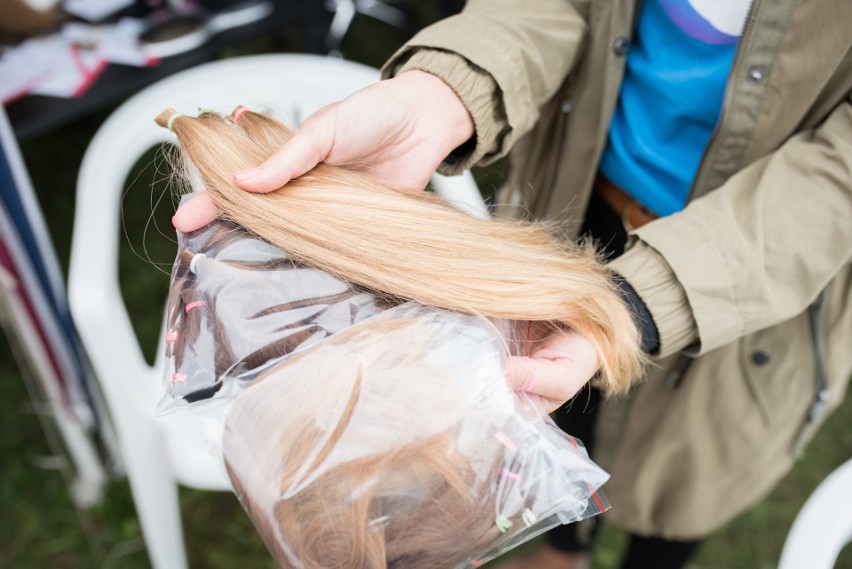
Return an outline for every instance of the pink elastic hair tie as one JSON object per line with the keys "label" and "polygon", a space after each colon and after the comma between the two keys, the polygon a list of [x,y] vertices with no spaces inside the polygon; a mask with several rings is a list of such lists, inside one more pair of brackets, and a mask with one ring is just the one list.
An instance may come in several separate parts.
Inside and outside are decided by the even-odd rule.
{"label": "pink elastic hair tie", "polygon": [[178,373],[174,373],[172,377],[172,384],[178,383],[178,382],[186,384],[187,376],[183,374]]}
{"label": "pink elastic hair tie", "polygon": [[236,125],[237,124],[240,118],[245,112],[249,111],[248,107],[240,106],[234,111],[233,116],[233,121]]}
{"label": "pink elastic hair tie", "polygon": [[170,332],[165,335],[165,339],[166,343],[175,341],[178,337],[178,333],[173,331],[174,332]]}
{"label": "pink elastic hair tie", "polygon": [[529,392],[535,385],[538,379],[539,371],[537,362],[533,359],[527,356],[521,356],[525,359],[531,362],[533,367],[533,373],[531,378],[520,388],[517,390],[520,391]]}
{"label": "pink elastic hair tie", "polygon": [[195,301],[186,305],[185,309],[185,313],[188,313],[193,309],[200,306],[206,306],[209,304],[205,301],[201,300],[202,301]]}

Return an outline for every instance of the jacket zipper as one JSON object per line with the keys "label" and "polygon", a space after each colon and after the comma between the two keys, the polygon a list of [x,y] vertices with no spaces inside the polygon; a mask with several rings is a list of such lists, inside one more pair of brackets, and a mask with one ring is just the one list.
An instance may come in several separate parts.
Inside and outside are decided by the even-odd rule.
{"label": "jacket zipper", "polygon": [[828,377],[827,379],[825,340],[823,329],[826,299],[826,290],[823,290],[814,302],[808,309],[808,314],[812,336],[812,345],[814,353],[815,394],[807,415],[794,443],[793,450],[794,456],[800,457],[814,429],[808,428],[824,417],[828,409],[829,398]]}
{"label": "jacket zipper", "polygon": [[743,51],[742,47],[750,37],[755,25],[752,21],[752,15],[755,11],[757,5],[761,4],[762,0],[752,0],[746,14],[745,27],[739,41],[736,46],[734,56],[727,80],[721,108],[716,122],[706,145],[688,193],[686,203],[690,202],[695,196],[696,189],[700,186],[698,182],[707,169],[707,164],[711,162],[708,158],[714,149],[713,145],[725,117],[725,112],[733,97],[734,83],[732,79],[739,75]]}

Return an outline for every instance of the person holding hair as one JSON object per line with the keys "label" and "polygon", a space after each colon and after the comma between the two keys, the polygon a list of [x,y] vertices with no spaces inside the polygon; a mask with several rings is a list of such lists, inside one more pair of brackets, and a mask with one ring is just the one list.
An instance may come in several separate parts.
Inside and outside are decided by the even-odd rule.
{"label": "person holding hair", "polygon": [[[852,13],[842,0],[727,0],[723,2],[672,0],[544,0],[529,2],[471,0],[462,13],[425,28],[387,61],[383,80],[313,114],[270,160],[234,175],[235,184],[250,192],[270,192],[323,162],[357,168],[399,187],[420,191],[436,168],[448,175],[510,155],[508,173],[495,208],[498,214],[558,221],[570,235],[596,238],[643,335],[643,347],[656,361],[629,396],[601,403],[594,390],[582,394],[570,409],[555,412],[559,424],[586,442],[594,458],[613,475],[605,490],[614,506],[605,519],[632,534],[623,568],[683,568],[703,538],[766,495],[786,473],[828,413],[842,401],[852,369],[852,37]],[[589,535],[576,525],[563,527],[539,553],[515,566],[562,569],[588,566]],[[203,192],[179,209],[173,221],[181,231],[199,227],[217,216],[213,200]],[[535,354],[517,374],[532,373],[536,361],[571,362],[589,353],[576,338]],[[546,368],[549,386],[571,372],[564,363]],[[588,380],[595,365],[578,365]]]}

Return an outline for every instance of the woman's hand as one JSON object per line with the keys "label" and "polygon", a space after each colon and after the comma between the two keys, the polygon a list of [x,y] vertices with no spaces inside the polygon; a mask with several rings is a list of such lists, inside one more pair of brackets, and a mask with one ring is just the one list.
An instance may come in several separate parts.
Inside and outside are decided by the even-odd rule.
{"label": "woman's hand", "polygon": [[[263,193],[277,189],[323,162],[367,172],[374,177],[397,187],[414,191],[422,190],[442,160],[475,133],[472,119],[456,93],[439,78],[421,71],[407,71],[394,78],[373,84],[340,101],[324,107],[306,119],[293,136],[282,148],[259,166],[234,173],[234,183],[246,191]],[[183,232],[195,230],[214,220],[218,212],[209,195],[202,191],[180,207],[173,218],[174,227]]]}
{"label": "woman's hand", "polygon": [[538,397],[545,412],[550,412],[558,408],[577,393],[594,375],[600,367],[600,362],[595,348],[585,337],[574,331],[546,332],[540,324],[530,340],[524,343],[522,347],[528,346],[529,357],[517,356],[509,356],[507,364],[508,384],[516,391],[524,390]]}

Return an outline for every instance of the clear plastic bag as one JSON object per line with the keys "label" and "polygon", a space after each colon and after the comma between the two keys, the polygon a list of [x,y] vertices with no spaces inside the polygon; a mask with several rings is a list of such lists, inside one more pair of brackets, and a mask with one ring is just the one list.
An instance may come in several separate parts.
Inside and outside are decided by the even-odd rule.
{"label": "clear plastic bag", "polygon": [[408,303],[400,305],[287,258],[282,251],[225,222],[219,221],[182,238],[173,271],[167,315],[167,394],[159,408],[189,407],[204,419],[212,450],[221,457],[236,491],[279,566],[312,569],[445,568],[477,566],[550,528],[594,515],[609,507],[599,489],[609,476],[590,461],[580,442],[561,432],[528,394],[512,392],[506,382],[506,358],[518,325]]}
{"label": "clear plastic bag", "polygon": [[428,569],[477,566],[555,525],[583,519],[608,507],[596,492],[609,476],[589,460],[585,450],[548,420],[527,395],[512,392],[505,381],[505,345],[494,324],[483,318],[410,304],[389,309],[278,364],[257,377],[236,399],[225,424],[223,451],[227,469],[242,502],[280,566],[311,569],[418,568]]}
{"label": "clear plastic bag", "polygon": [[179,248],[172,272],[167,311],[166,354],[168,364],[164,376],[166,395],[157,409],[161,412],[215,397],[232,396],[260,372],[295,350],[307,347],[380,311],[382,303],[375,295],[344,282],[324,272],[289,259],[281,250],[224,221],[217,221],[189,235],[179,234]]}

